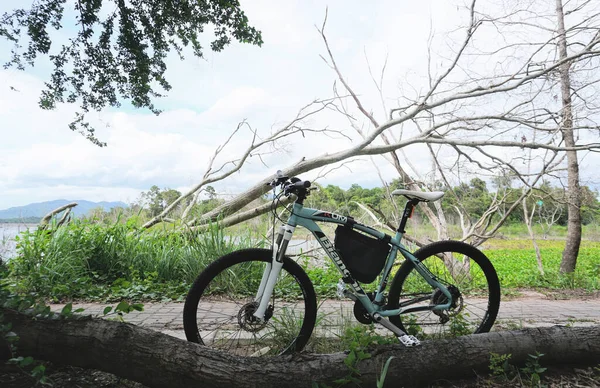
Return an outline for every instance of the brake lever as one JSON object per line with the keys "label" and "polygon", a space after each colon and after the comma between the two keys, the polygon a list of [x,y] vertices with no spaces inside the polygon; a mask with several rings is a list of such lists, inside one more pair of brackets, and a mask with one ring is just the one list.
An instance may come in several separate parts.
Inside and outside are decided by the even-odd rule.
{"label": "brake lever", "polygon": [[286,182],[288,181],[288,177],[281,174],[280,173],[278,170],[277,177],[270,182],[266,183],[267,186],[275,187],[281,185]]}

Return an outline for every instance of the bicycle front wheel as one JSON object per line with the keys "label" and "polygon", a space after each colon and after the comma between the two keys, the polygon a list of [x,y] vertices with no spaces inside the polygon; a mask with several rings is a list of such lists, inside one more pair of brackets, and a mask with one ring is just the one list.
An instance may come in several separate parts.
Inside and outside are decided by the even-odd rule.
{"label": "bicycle front wheel", "polygon": [[268,307],[265,321],[256,320],[253,314],[259,304],[254,300],[266,265],[271,262],[272,251],[263,249],[246,249],[225,255],[208,266],[197,278],[187,296],[184,307],[184,330],[188,340],[237,355],[256,356],[283,354],[302,350],[306,344],[315,325],[317,304],[313,286],[305,272],[297,263],[285,256],[282,270],[276,283],[271,301]]}
{"label": "bicycle front wheel", "polygon": [[[450,309],[441,311],[430,310],[410,312],[397,316],[390,317],[390,321],[407,333],[422,338],[445,338],[471,334],[489,332],[496,318],[500,302],[500,286],[496,272],[488,258],[475,247],[459,241],[441,241],[423,247],[415,252],[414,256],[449,290],[453,297],[453,302]],[[412,262],[407,260],[400,267],[394,278],[390,289],[388,305],[389,309],[422,307],[445,304],[449,300],[439,289],[431,287],[417,271]]]}

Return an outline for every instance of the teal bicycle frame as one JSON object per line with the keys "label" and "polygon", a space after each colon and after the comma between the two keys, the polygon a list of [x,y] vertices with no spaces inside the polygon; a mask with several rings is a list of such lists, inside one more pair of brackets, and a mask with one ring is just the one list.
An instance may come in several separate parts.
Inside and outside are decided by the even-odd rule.
{"label": "teal bicycle frame", "polygon": [[[301,225],[311,232],[341,273],[343,281],[351,287],[350,299],[359,300],[369,314],[378,321],[383,317],[395,316],[412,311],[437,310],[444,310],[449,309],[453,302],[453,297],[447,288],[401,243],[405,230],[406,221],[411,215],[416,202],[410,200],[406,205],[400,226],[393,237],[355,221],[350,217],[344,216],[329,212],[304,207],[301,203],[295,202],[292,207],[291,214],[286,223],[280,227],[277,237],[273,243],[273,261],[266,265],[255,300],[259,305],[253,315],[257,318],[263,320],[276,281],[283,265],[283,257],[296,227]],[[388,242],[391,246],[373,302],[353,277],[339,256],[332,243],[314,221],[332,223],[348,226],[382,240]],[[402,307],[391,310],[387,310],[383,303],[384,293],[390,272],[397,256],[398,252],[407,260],[411,261],[417,271],[433,289],[439,289],[447,298],[447,303],[443,304],[406,308]],[[404,305],[421,302],[426,299],[406,302]]]}

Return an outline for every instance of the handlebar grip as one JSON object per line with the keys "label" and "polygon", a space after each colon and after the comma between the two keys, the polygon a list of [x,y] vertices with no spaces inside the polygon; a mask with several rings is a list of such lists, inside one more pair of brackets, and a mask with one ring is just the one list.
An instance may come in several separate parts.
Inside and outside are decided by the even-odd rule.
{"label": "handlebar grip", "polygon": [[293,186],[297,188],[302,188],[306,189],[312,186],[310,181],[300,181],[300,180],[293,183]]}

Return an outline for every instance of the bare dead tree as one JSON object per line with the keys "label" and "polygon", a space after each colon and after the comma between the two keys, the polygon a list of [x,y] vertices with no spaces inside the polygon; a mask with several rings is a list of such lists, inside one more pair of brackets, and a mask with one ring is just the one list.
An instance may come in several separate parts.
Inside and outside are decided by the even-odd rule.
{"label": "bare dead tree", "polygon": [[[522,179],[526,187],[521,196],[512,202],[508,208],[493,224],[492,218],[497,215],[497,211],[507,200],[508,196],[496,193],[489,207],[478,220],[472,223],[458,198],[456,209],[462,219],[463,233],[463,240],[472,239],[475,246],[492,237],[514,209],[527,198],[533,187],[528,184],[530,171],[526,180]],[[523,115],[521,108],[533,99],[529,96],[530,100],[520,101],[509,110],[499,115],[466,119],[463,123],[454,120],[452,124],[466,124],[462,129],[472,132],[482,131],[486,127],[492,127],[491,121],[497,121],[503,124],[507,122],[513,124],[517,128],[525,126],[536,132],[543,121],[539,120],[537,111],[527,112]],[[336,62],[329,45],[325,32],[326,17],[323,25],[319,30],[327,52],[327,58],[322,58],[335,72],[338,78],[356,105],[357,110],[376,128],[380,125],[371,111],[370,112],[346,80]],[[470,19],[465,38],[450,66],[435,80],[429,75],[429,90],[424,99],[434,96],[438,87],[459,63],[460,57],[466,50],[475,32],[484,23],[477,19],[473,2],[470,9]],[[491,171],[499,168],[509,168],[515,175],[524,176],[512,163],[488,151],[484,147],[473,143],[469,145],[463,143],[491,161],[493,166],[487,168],[480,160],[476,159],[458,145],[452,146],[460,159],[462,155],[481,170]],[[435,212],[425,204],[421,204],[421,208],[437,230],[439,239],[448,238],[447,222],[440,202],[433,204]],[[386,158],[395,168],[409,189],[418,190],[428,189],[422,179],[414,180],[403,168],[395,149],[391,148]],[[364,128],[360,126],[342,101],[340,112],[346,116],[352,128],[365,140],[368,136]],[[439,172],[451,194],[455,195],[432,147],[432,142],[426,142],[435,167]],[[557,156],[555,151],[549,163],[544,163],[534,180],[537,182],[543,175],[553,171],[557,164],[549,168]],[[385,104],[382,91],[382,81],[376,82],[369,64],[369,73],[378,91],[385,109]],[[420,133],[431,132],[421,128],[420,120],[416,117],[412,120]],[[435,116],[431,110],[429,117],[429,128],[436,127]],[[386,146],[392,145],[384,132],[380,132],[380,138]],[[527,142],[526,135],[521,135],[521,143]],[[370,214],[374,220],[389,225],[385,220],[381,221]],[[382,69],[382,80],[387,60]],[[405,158],[405,162],[410,166],[410,159]],[[445,131],[444,135],[451,133],[451,129]],[[545,131],[552,133],[551,127]],[[519,79],[516,73],[512,78]],[[477,123],[486,120],[482,125]],[[442,144],[447,143],[442,139]]]}
{"label": "bare dead tree", "polygon": [[[513,39],[498,40],[498,46],[482,47],[476,35],[484,30],[488,32],[500,26],[509,30],[526,23],[514,19],[521,16],[516,12],[494,17],[476,12],[474,1],[468,10],[468,19],[464,39],[456,46],[447,66],[434,76],[425,90],[414,88],[415,96],[402,96],[399,105],[389,110],[389,115],[383,120],[377,120],[346,81],[328,46],[323,25],[320,29],[329,57],[327,61],[343,84],[349,100],[366,120],[368,128],[360,128],[363,134],[348,147],[339,151],[305,158],[283,169],[285,174],[292,176],[365,155],[387,155],[401,176],[405,176],[407,182],[414,181],[397,155],[408,149],[432,150],[440,162],[440,169],[448,169],[449,154],[455,160],[455,164],[470,164],[472,171],[489,171],[509,170],[532,181],[552,168],[559,168],[548,161],[555,153],[563,154],[567,151],[583,151],[598,152],[600,143],[589,137],[581,137],[577,144],[566,145],[558,128],[556,111],[547,101],[547,93],[556,84],[555,75],[563,64],[584,64],[600,55],[600,36],[595,35],[582,44],[573,47],[565,57],[550,57],[556,50],[556,34],[538,34],[534,42],[525,43],[520,35]],[[231,200],[198,217],[192,224],[197,226],[230,216],[264,194],[269,176]],[[497,215],[490,211],[483,220],[472,222],[466,235],[476,244],[486,235],[497,230],[503,222],[490,222]],[[532,150],[535,170],[528,176],[521,168],[524,150]],[[492,208],[502,209],[500,219],[506,219],[507,211],[515,208],[521,203],[519,198],[510,207],[501,202],[502,196],[498,195]],[[573,129],[581,131],[595,129],[589,123],[579,123]],[[531,109],[531,101],[538,101],[537,106],[550,106],[548,109]],[[501,63],[490,70],[485,67],[490,63]],[[436,213],[439,209],[425,208],[425,212]],[[478,76],[474,76],[466,68],[477,70]],[[594,27],[597,23],[597,18],[587,22]],[[207,184],[209,180],[205,179],[197,188]],[[540,134],[536,139],[532,135],[534,130]],[[542,54],[546,60],[541,64],[539,58]],[[578,33],[576,28],[567,33]]]}
{"label": "bare dead tree", "polygon": [[540,251],[539,247],[535,238],[535,235],[532,227],[533,219],[535,211],[535,204],[533,205],[531,211],[531,215],[529,212],[527,202],[527,198],[523,198],[522,202],[522,206],[524,219],[526,225],[536,253],[536,258],[538,266],[539,271],[542,276],[545,274]]}
{"label": "bare dead tree", "polygon": [[[565,273],[574,272],[577,258],[581,241],[581,236],[582,230],[580,205],[581,207],[581,199],[579,183],[579,163],[577,157],[577,151],[567,151],[568,169],[568,224],[566,244],[563,254],[560,267],[560,272]],[[559,68],[562,106],[562,119],[560,123],[560,127],[566,147],[573,147],[576,143],[574,133],[574,128],[572,107],[570,70],[571,66],[571,62],[563,62]],[[559,58],[562,59],[568,57],[567,48],[567,39],[562,0],[556,0],[556,14],[558,25],[557,29]]]}
{"label": "bare dead tree", "polygon": [[[304,126],[305,120],[329,108],[332,104],[332,99],[327,100],[316,100],[301,108],[293,119],[264,138],[245,121],[240,122],[222,145],[218,146],[210,158],[202,180],[174,201],[159,214],[144,224],[143,228],[149,228],[160,222],[168,220],[167,216],[185,200],[192,197],[192,199],[183,212],[182,219],[187,218],[193,205],[197,203],[198,197],[206,185],[225,179],[242,168],[245,162],[252,157],[261,158],[267,146],[276,146],[279,141],[299,133],[312,132],[327,134],[339,133],[339,131],[327,129],[315,129]],[[215,166],[215,161],[236,135],[240,132],[242,128],[248,129],[252,136],[251,142],[239,157],[224,162],[219,166]]]}
{"label": "bare dead tree", "polygon": [[[491,127],[491,121],[496,121],[514,123],[516,128],[525,126],[535,131],[543,128],[537,128],[549,118],[540,116],[538,112],[523,112],[518,109],[527,104],[528,100],[521,101],[511,109],[499,115],[493,116],[466,119],[463,124],[467,124],[464,129],[473,132],[479,131],[485,126]],[[496,195],[489,208],[479,220],[473,225],[468,221],[463,224],[468,232],[464,234],[463,238],[476,237],[475,244],[481,243],[492,234],[484,234],[480,231],[486,229],[497,230],[497,227],[491,227],[491,217],[495,214],[495,210],[502,204],[501,199],[506,199]],[[464,52],[474,33],[482,25],[483,20],[476,20],[473,1],[470,11],[470,22],[467,28],[467,35],[456,56],[451,64],[441,76],[434,81],[430,78],[430,91],[425,95],[425,99],[435,95],[435,90],[459,63],[459,58]],[[377,128],[378,124],[371,112],[366,109],[355,93],[345,80],[333,57],[325,36],[323,26],[320,30],[329,57],[328,64],[334,69],[340,80],[355,101],[359,111]],[[494,162],[495,166],[508,167],[515,173],[520,174],[513,166],[488,152],[481,146],[474,144],[462,144],[474,148]],[[445,236],[443,225],[445,225],[442,212],[438,203],[437,215],[427,211],[426,214],[438,231],[440,238]],[[401,177],[406,177],[406,173],[399,164],[397,156],[395,152],[390,159]],[[444,173],[431,146],[432,142],[426,142],[437,168],[445,179]],[[457,145],[455,148],[458,154],[464,155],[472,162],[477,164],[480,169],[484,167],[481,162],[476,161],[465,152]],[[364,130],[351,123],[357,132],[365,139],[365,134]],[[468,220],[459,204],[457,210],[463,220]],[[501,225],[510,212],[504,212],[497,225]],[[521,202],[522,198],[518,198],[508,210],[514,209]],[[557,133],[553,128],[544,128],[547,133]],[[535,94],[528,98],[532,99],[540,95],[542,88]],[[347,117],[352,118],[350,113],[344,108],[344,113]],[[527,142],[526,135],[521,135],[521,142]],[[484,125],[477,126],[476,122],[486,120]],[[545,166],[541,171],[547,173],[552,172]],[[415,125],[424,133],[420,128],[419,121],[414,119]],[[381,96],[381,85],[376,83],[377,89]],[[435,120],[431,120],[430,127],[435,125]],[[524,192],[525,197],[531,191],[529,189]],[[517,74],[513,74],[512,79],[518,79]],[[451,188],[450,184],[445,180],[447,188]],[[444,135],[450,134],[452,130],[447,130]],[[440,139],[441,144],[450,143]],[[389,146],[389,142],[384,139],[385,144]],[[414,180],[410,179],[411,184],[414,184]],[[588,47],[594,47],[597,42]],[[422,184],[420,189],[425,188]],[[526,70],[529,71],[529,64]],[[418,103],[413,101],[413,105]],[[568,152],[577,152],[573,150]]]}
{"label": "bare dead tree", "polygon": [[549,233],[552,227],[560,220],[563,215],[563,203],[558,202],[554,201],[545,201],[542,205],[538,206],[538,222],[542,228],[543,234],[543,238],[547,239]]}

